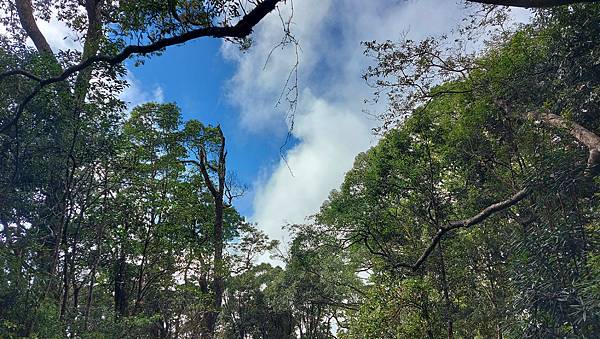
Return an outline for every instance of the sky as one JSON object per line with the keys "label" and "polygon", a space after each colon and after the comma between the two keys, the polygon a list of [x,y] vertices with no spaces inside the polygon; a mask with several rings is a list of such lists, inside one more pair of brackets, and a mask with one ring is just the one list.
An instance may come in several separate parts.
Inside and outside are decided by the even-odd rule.
{"label": "sky", "polygon": [[[432,35],[446,34],[458,25],[466,12],[464,2],[452,0],[376,0],[296,0],[278,8],[282,17],[287,19],[292,14],[291,32],[298,42],[298,58],[295,46],[277,47],[283,36],[281,20],[278,13],[271,13],[254,30],[251,49],[243,52],[235,45],[217,40],[201,40],[170,48],[161,56],[150,60],[139,68],[129,67],[135,97],[178,103],[185,117],[222,125],[227,140],[229,168],[233,170],[239,181],[249,187],[246,196],[234,203],[238,210],[272,238],[282,241],[284,251],[290,235],[281,227],[287,224],[302,223],[317,212],[332,190],[340,186],[346,173],[352,166],[356,155],[375,145],[378,139],[371,131],[379,123],[364,111],[379,112],[384,110],[384,101],[377,106],[363,102],[372,96],[373,91],[360,76],[372,61],[364,55],[361,41],[409,38],[416,40]],[[297,60],[298,64],[298,104],[291,123],[289,108],[285,101],[278,103]]]}
{"label": "sky", "polygon": [[[138,68],[127,62],[129,87],[122,97],[132,106],[149,101],[174,102],[181,108],[184,119],[197,119],[205,123],[220,124],[227,140],[228,166],[240,183],[247,186],[246,195],[235,202],[236,208],[272,238],[287,243],[290,235],[281,227],[289,223],[301,223],[316,212],[332,190],[342,183],[345,172],[351,168],[356,155],[375,145],[378,139],[371,131],[379,123],[364,111],[383,112],[385,103],[374,104],[363,102],[372,97],[373,91],[360,76],[372,61],[364,55],[361,41],[410,39],[417,40],[433,35],[447,34],[460,23],[466,12],[464,2],[456,0],[290,0],[270,14],[254,29],[251,49],[242,52],[236,45],[216,39],[202,39],[171,47],[161,56],[151,58]],[[50,41],[60,48],[79,48],[71,40],[67,29],[55,21],[39,25]],[[298,102],[292,119],[286,101],[278,102],[296,62],[298,79]],[[283,36],[280,14],[285,20],[291,16],[291,32],[298,42],[298,50],[292,45],[277,47]]]}

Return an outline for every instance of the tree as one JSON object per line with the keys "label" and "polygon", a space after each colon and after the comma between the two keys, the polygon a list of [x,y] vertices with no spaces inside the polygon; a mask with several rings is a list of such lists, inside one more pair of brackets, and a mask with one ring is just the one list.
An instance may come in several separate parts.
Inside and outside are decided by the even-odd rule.
{"label": "tree", "polygon": [[[180,139],[178,110],[171,107],[146,106],[135,111],[132,119],[125,123],[125,106],[117,97],[126,84],[122,79],[125,70],[122,63],[131,56],[138,56],[137,62],[142,62],[145,56],[161,53],[166,47],[202,37],[227,38],[242,42],[262,19],[277,6],[280,0],[269,0],[243,4],[236,1],[127,1],[116,3],[95,0],[52,3],[21,0],[1,2],[7,14],[2,20],[5,31],[0,42],[2,101],[4,105],[0,115],[0,189],[2,193],[0,220],[3,247],[2,261],[7,273],[2,280],[16,296],[6,299],[7,313],[2,315],[11,328],[7,335],[63,336],[67,327],[75,334],[91,330],[108,331],[114,328],[97,319],[106,318],[109,293],[97,285],[111,283],[114,287],[114,313],[127,322],[129,317],[149,314],[145,321],[163,324],[178,323],[163,316],[161,323],[154,318],[160,308],[172,300],[156,294],[158,305],[149,311],[142,306],[148,290],[160,282],[170,286],[175,282],[164,277],[180,271],[173,261],[156,259],[157,244],[163,243],[173,256],[188,256],[201,251],[187,243],[175,245],[181,238],[170,239],[160,230],[169,225],[191,238],[199,218],[177,219],[171,212],[180,197],[190,203],[186,208],[205,205],[205,194],[200,203],[187,197],[202,189],[198,177],[184,178],[185,168],[181,163],[185,147]],[[81,37],[83,51],[58,51],[51,46],[38,27],[36,20],[46,20],[56,17]],[[26,45],[26,38],[32,39],[35,51]],[[173,333],[174,329],[162,327],[161,333]],[[174,250],[179,246],[189,252],[185,254]],[[81,295],[87,287],[84,307]],[[56,326],[49,326],[55,317],[59,321]],[[158,129],[166,136],[156,136]],[[148,125],[146,119],[158,125]],[[127,331],[124,327],[114,331]]]}
{"label": "tree", "polygon": [[231,246],[232,251],[228,259],[231,275],[228,279],[224,298],[222,318],[224,327],[223,336],[229,338],[293,338],[293,329],[294,323],[291,311],[277,307],[279,295],[270,293],[283,274],[283,268],[273,267],[269,264],[263,263],[256,265],[255,263],[259,256],[276,248],[278,242],[270,239],[261,231],[249,224],[243,224],[239,229],[239,241]]}
{"label": "tree", "polygon": [[[470,89],[459,86],[436,86],[436,75],[447,81],[473,81],[469,74],[476,74],[491,67],[491,63],[481,62],[467,56],[457,55],[445,55],[451,49],[443,50],[440,41],[429,39],[417,44],[409,40],[399,46],[389,42],[378,44],[372,41],[366,44],[368,49],[379,61],[378,65],[369,69],[364,78],[376,78],[377,95],[385,92],[392,103],[388,114],[383,117],[387,123],[392,125],[401,120],[417,105],[427,105],[437,97],[465,93],[474,93],[491,96],[491,102],[520,121],[533,118],[552,126],[565,129],[587,148],[589,153],[587,162],[586,173],[593,171],[597,156],[597,136],[591,131],[575,122],[569,123],[558,114],[554,114],[547,108],[539,110],[530,106],[542,107],[551,101],[560,106],[553,109],[565,109],[564,105],[574,105],[573,109],[588,112],[591,107],[582,107],[581,102],[571,98],[557,99],[551,97],[555,94],[545,85],[550,83],[542,79],[556,72],[565,72],[568,76],[567,87],[581,81],[572,71],[583,67],[577,63],[588,61],[586,57],[570,59],[573,63],[570,68],[561,63],[558,53],[570,53],[565,50],[547,51],[556,55],[543,55],[526,44],[518,45],[529,31],[525,30],[518,33],[513,47],[522,49],[517,51],[518,56],[502,55],[503,60],[491,58],[495,62],[512,62],[512,58],[528,58],[529,63],[511,65],[506,79],[487,79],[474,83]],[[444,233],[457,227],[467,227],[484,219],[497,210],[512,206],[528,194],[528,188],[523,188],[508,199],[489,206],[470,219],[450,223],[441,228],[432,241],[433,246]],[[575,15],[568,14],[562,9],[557,9],[552,14],[556,24],[548,24],[545,14],[540,14],[537,22],[538,26],[548,25],[545,37],[566,43],[565,36],[558,36],[556,30],[558,25],[565,24],[565,16],[572,16],[566,20],[574,20]],[[571,31],[574,35],[595,34],[597,28],[588,26]],[[589,45],[580,45],[582,36],[573,36],[572,46],[566,48],[595,48]],[[429,247],[412,267],[417,268],[433,247]],[[584,101],[592,94],[583,91],[580,99]],[[531,69],[538,69],[540,73],[533,76],[529,73]],[[521,89],[514,100],[514,94],[515,87]],[[575,93],[572,89],[561,88],[564,92]],[[524,105],[520,113],[516,105]],[[544,58],[548,58],[546,63],[538,62]],[[560,45],[551,43],[552,49]],[[517,80],[515,74],[519,74],[521,78]],[[398,80],[389,80],[395,76]],[[589,105],[589,100],[582,106]]]}
{"label": "tree", "polygon": [[[194,165],[201,174],[205,184],[212,197],[214,205],[214,226],[212,238],[214,249],[214,278],[213,282],[214,300],[214,311],[209,314],[206,319],[208,332],[214,334],[218,316],[220,312],[224,290],[224,263],[223,259],[224,237],[224,209],[231,206],[225,206],[226,194],[231,192],[230,188],[226,186],[226,161],[225,138],[220,126],[213,128],[204,126],[196,121],[191,121],[186,124],[185,131],[188,136],[188,146],[193,155],[194,159],[183,161]],[[229,205],[233,197],[229,195]]]}
{"label": "tree", "polygon": [[597,53],[597,5],[582,5],[539,12],[534,22],[513,33],[501,32],[481,55],[463,55],[446,46],[444,40],[433,38],[417,43],[411,41],[367,43],[367,52],[376,58],[366,76],[391,103],[383,118],[388,124],[378,145],[364,154],[359,155],[339,191],[333,192],[316,219],[338,243],[338,251],[360,251],[373,272],[360,311],[352,315],[348,337],[536,337],[565,336],[594,337],[600,320],[592,312],[595,302],[586,287],[596,281],[585,267],[598,250],[594,233],[596,201],[595,156],[597,92],[600,78],[590,55]]}

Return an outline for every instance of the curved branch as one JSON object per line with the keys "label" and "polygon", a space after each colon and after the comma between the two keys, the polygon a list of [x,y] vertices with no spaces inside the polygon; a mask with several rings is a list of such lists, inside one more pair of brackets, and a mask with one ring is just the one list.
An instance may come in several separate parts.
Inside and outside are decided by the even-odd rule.
{"label": "curved branch", "polygon": [[460,228],[466,228],[481,223],[489,217],[496,213],[509,208],[513,206],[522,200],[530,194],[530,188],[523,188],[508,199],[490,205],[471,218],[450,222],[445,226],[441,227],[431,240],[430,243],[416,262],[412,265],[406,264],[398,264],[395,266],[410,268],[414,271],[420,268],[427,259],[446,233],[452,230]]}
{"label": "curved branch", "polygon": [[558,115],[550,113],[545,113],[537,111],[527,113],[528,118],[540,121],[548,125],[568,131],[576,140],[586,146],[589,152],[585,174],[590,175],[597,166],[600,161],[600,136],[580,125],[572,121],[568,121]]}

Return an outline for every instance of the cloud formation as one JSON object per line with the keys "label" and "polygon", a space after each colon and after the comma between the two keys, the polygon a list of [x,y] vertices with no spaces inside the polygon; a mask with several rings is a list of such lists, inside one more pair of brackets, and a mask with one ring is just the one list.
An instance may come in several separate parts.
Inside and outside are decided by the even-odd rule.
{"label": "cloud formation", "polygon": [[[56,14],[52,14],[50,21],[46,21],[38,19],[36,21],[41,32],[43,33],[54,52],[70,50],[75,50],[82,51],[84,47],[77,37],[76,33],[68,27],[65,23],[58,20]],[[33,45],[32,41],[28,38],[28,44]]]}
{"label": "cloud formation", "polygon": [[[331,190],[337,188],[341,183],[345,172],[350,169],[356,155],[374,145],[376,139],[370,131],[378,123],[364,113],[364,108],[379,113],[384,107],[364,105],[364,99],[371,97],[371,90],[360,77],[370,61],[364,56],[360,41],[398,39],[405,34],[414,40],[448,32],[459,23],[465,12],[462,2],[431,0],[408,1],[386,0],[371,1],[357,0],[294,0],[292,32],[300,43],[299,64],[299,100],[292,134],[299,141],[286,155],[289,168],[283,160],[274,167],[265,169],[267,174],[255,182],[254,214],[251,219],[272,238],[286,241],[289,237],[281,227],[288,223],[300,223],[316,212]],[[281,19],[275,14],[270,16],[254,31],[252,48],[243,55],[230,45],[224,45],[223,54],[237,63],[237,70],[229,86],[229,98],[239,108],[241,126],[251,133],[269,133],[275,136],[284,135],[289,127],[285,104],[274,107],[296,59],[293,46],[276,49],[263,68],[269,54],[282,37]],[[281,12],[284,19],[291,11],[289,3]]]}
{"label": "cloud formation", "polygon": [[131,71],[128,71],[125,79],[129,86],[121,93],[120,97],[126,104],[128,109],[131,109],[141,104],[148,102],[156,102],[160,103],[164,102],[164,93],[162,87],[156,84],[153,87],[149,88],[143,84],[135,77]]}

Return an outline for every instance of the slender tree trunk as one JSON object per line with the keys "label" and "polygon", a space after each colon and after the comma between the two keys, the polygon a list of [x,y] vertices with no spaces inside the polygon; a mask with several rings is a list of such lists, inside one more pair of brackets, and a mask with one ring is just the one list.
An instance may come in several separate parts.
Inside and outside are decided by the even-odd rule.
{"label": "slender tree trunk", "polygon": [[147,259],[147,255],[148,249],[150,242],[152,236],[151,229],[154,225],[153,223],[154,219],[154,215],[152,212],[151,220],[151,224],[148,229],[145,237],[143,249],[142,254],[142,258],[139,269],[138,274],[137,280],[136,297],[133,313],[136,314],[140,306],[143,292],[144,276],[145,268]]}
{"label": "slender tree trunk", "polygon": [[446,272],[445,263],[442,246],[440,242],[438,245],[438,250],[440,261],[441,284],[442,286],[445,304],[445,310],[444,315],[446,319],[447,327],[447,333],[448,339],[454,339],[453,330],[452,311],[453,305],[449,297],[449,289]]}
{"label": "slender tree trunk", "polygon": [[69,293],[69,263],[69,248],[67,244],[66,233],[63,239],[63,243],[65,244],[64,248],[63,265],[63,286],[62,301],[61,303],[59,319],[63,322],[67,308]]}
{"label": "slender tree trunk", "polygon": [[215,310],[210,318],[209,327],[209,332],[214,333],[217,319],[222,304],[223,292],[224,292],[223,263],[223,201],[216,199],[215,205],[214,242],[214,278],[213,282],[214,298],[214,305]]}
{"label": "slender tree trunk", "polygon": [[127,315],[128,303],[126,287],[126,259],[124,247],[124,244],[121,244],[119,251],[119,257],[115,268],[114,287],[114,298],[116,317],[117,319]]}
{"label": "slender tree trunk", "polygon": [[424,295],[422,291],[420,294],[422,306],[421,308],[422,314],[422,316],[425,321],[427,338],[430,339],[434,339],[434,337],[432,329],[431,319],[429,314],[429,310],[428,303],[429,303],[428,296]]}
{"label": "slender tree trunk", "polygon": [[[209,163],[209,161],[204,144],[199,146],[197,152],[199,162],[193,162],[199,168],[205,183],[213,198],[214,204],[214,217],[213,244],[214,248],[213,263],[214,268],[212,285],[214,296],[213,310],[207,314],[206,319],[207,331],[205,338],[213,338],[215,333],[218,316],[221,310],[224,288],[224,266],[223,259],[224,237],[223,227],[224,219],[224,205],[226,170],[226,163],[225,138],[220,127],[216,127],[218,139],[218,153],[216,162],[216,166]],[[212,171],[217,177],[217,182],[214,183],[209,171]]]}
{"label": "slender tree trunk", "polygon": [[[94,256],[93,263],[89,275],[90,279],[87,296],[86,304],[84,314],[84,329],[87,330],[88,326],[88,321],[93,299],[93,291],[97,269],[100,261],[102,244],[104,236],[105,222],[105,218],[109,192],[108,181],[108,174],[107,171],[104,175],[103,196],[103,203],[101,209],[101,217],[97,232],[96,243],[96,250]],[[118,191],[114,193],[118,195]]]}

